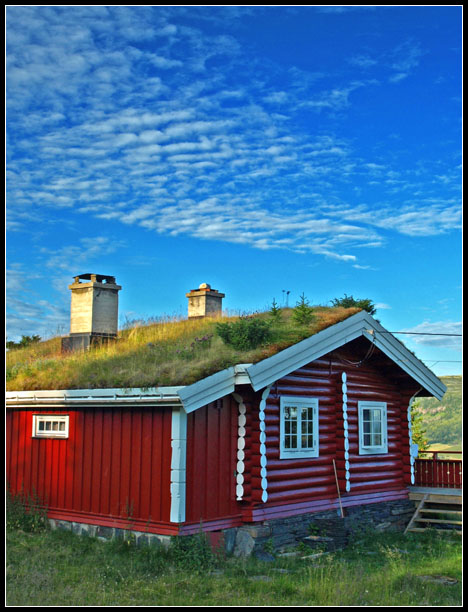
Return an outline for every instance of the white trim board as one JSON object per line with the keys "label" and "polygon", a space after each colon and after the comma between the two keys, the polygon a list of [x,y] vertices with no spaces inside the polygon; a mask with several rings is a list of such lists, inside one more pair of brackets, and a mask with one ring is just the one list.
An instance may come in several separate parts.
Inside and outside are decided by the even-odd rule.
{"label": "white trim board", "polygon": [[189,413],[216,400],[233,393],[237,384],[248,384],[250,381],[246,373],[246,369],[250,364],[239,364],[216,373],[188,386],[179,389],[178,394],[184,406],[186,412]]}
{"label": "white trim board", "polygon": [[6,391],[6,406],[18,408],[33,406],[52,407],[58,408],[62,407],[93,405],[140,405],[181,406],[181,401],[178,392],[182,387],[157,387],[145,389],[137,388],[88,389],[56,390]]}
{"label": "white trim board", "polygon": [[398,340],[384,329],[375,319],[364,310],[344,320],[246,369],[251,381],[254,390],[259,390],[310,362],[359,337],[364,336],[436,398],[440,400],[446,391],[445,385],[412,353]]}

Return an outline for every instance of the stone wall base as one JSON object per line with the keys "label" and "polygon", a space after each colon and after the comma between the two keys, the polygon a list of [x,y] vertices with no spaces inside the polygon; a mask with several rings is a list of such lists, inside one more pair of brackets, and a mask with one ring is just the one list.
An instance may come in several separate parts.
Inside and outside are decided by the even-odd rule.
{"label": "stone wall base", "polygon": [[[335,510],[323,512],[308,513],[284,518],[264,521],[206,534],[213,546],[237,557],[247,557],[253,554],[259,556],[287,551],[303,542],[317,550],[333,550],[344,548],[351,539],[372,531],[403,531],[414,513],[414,502],[407,500],[399,500],[349,507],[344,510],[345,516],[341,517]],[[138,545],[149,545],[168,546],[174,536],[162,535],[53,519],[48,519],[51,527],[57,529],[66,529],[80,535],[86,535],[104,540],[119,538],[132,541]]]}
{"label": "stone wall base", "polygon": [[48,519],[51,529],[59,529],[68,530],[79,535],[84,535],[97,538],[106,541],[113,539],[119,539],[131,541],[138,545],[160,545],[168,547],[171,540],[171,536],[142,532],[132,530],[101,526],[69,521],[53,519]]}
{"label": "stone wall base", "polygon": [[279,519],[269,520],[225,531],[226,551],[240,557],[254,554],[283,552],[304,543],[319,550],[334,550],[345,547],[351,539],[372,531],[404,531],[414,512],[414,502],[407,500],[398,500],[350,507],[345,509],[343,519],[335,510],[318,513],[310,513]]}

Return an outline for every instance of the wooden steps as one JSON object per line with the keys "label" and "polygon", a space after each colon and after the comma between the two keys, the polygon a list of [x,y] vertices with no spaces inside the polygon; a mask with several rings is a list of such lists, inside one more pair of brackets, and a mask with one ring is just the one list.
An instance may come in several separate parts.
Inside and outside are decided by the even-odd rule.
{"label": "wooden steps", "polygon": [[422,532],[428,529],[433,529],[442,532],[462,534],[462,495],[445,494],[441,492],[420,492],[418,493],[410,493],[410,498],[416,502],[416,509],[414,514],[404,532]]}

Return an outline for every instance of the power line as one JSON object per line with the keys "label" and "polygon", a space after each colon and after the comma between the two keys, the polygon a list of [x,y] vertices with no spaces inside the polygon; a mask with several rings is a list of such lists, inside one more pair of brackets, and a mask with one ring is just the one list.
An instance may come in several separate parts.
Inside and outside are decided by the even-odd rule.
{"label": "power line", "polygon": [[375,330],[375,333],[380,333],[401,334],[415,335],[434,336],[443,336],[462,337],[462,334],[450,334],[444,333],[418,332],[414,332],[392,331],[381,331]]}
{"label": "power line", "polygon": [[[438,360],[434,362],[437,363],[463,363],[463,361],[461,360]],[[435,360],[421,360],[423,361],[428,362],[432,362]]]}

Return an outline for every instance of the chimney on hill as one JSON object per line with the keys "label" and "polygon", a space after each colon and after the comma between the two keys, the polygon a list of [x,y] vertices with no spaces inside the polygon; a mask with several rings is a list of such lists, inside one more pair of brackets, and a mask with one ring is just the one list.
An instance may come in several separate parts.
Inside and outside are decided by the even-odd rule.
{"label": "chimney on hill", "polygon": [[225,294],[219,292],[206,283],[202,283],[198,289],[194,289],[185,295],[189,299],[188,306],[188,318],[192,318],[215,317],[221,315],[222,311],[222,300],[225,296]]}
{"label": "chimney on hill", "polygon": [[62,352],[71,351],[79,349],[88,349],[91,345],[108,341],[117,337],[118,327],[118,291],[122,288],[114,282],[116,277],[96,274],[84,274],[74,277],[74,281],[69,287],[71,294],[70,335],[62,339]]}

